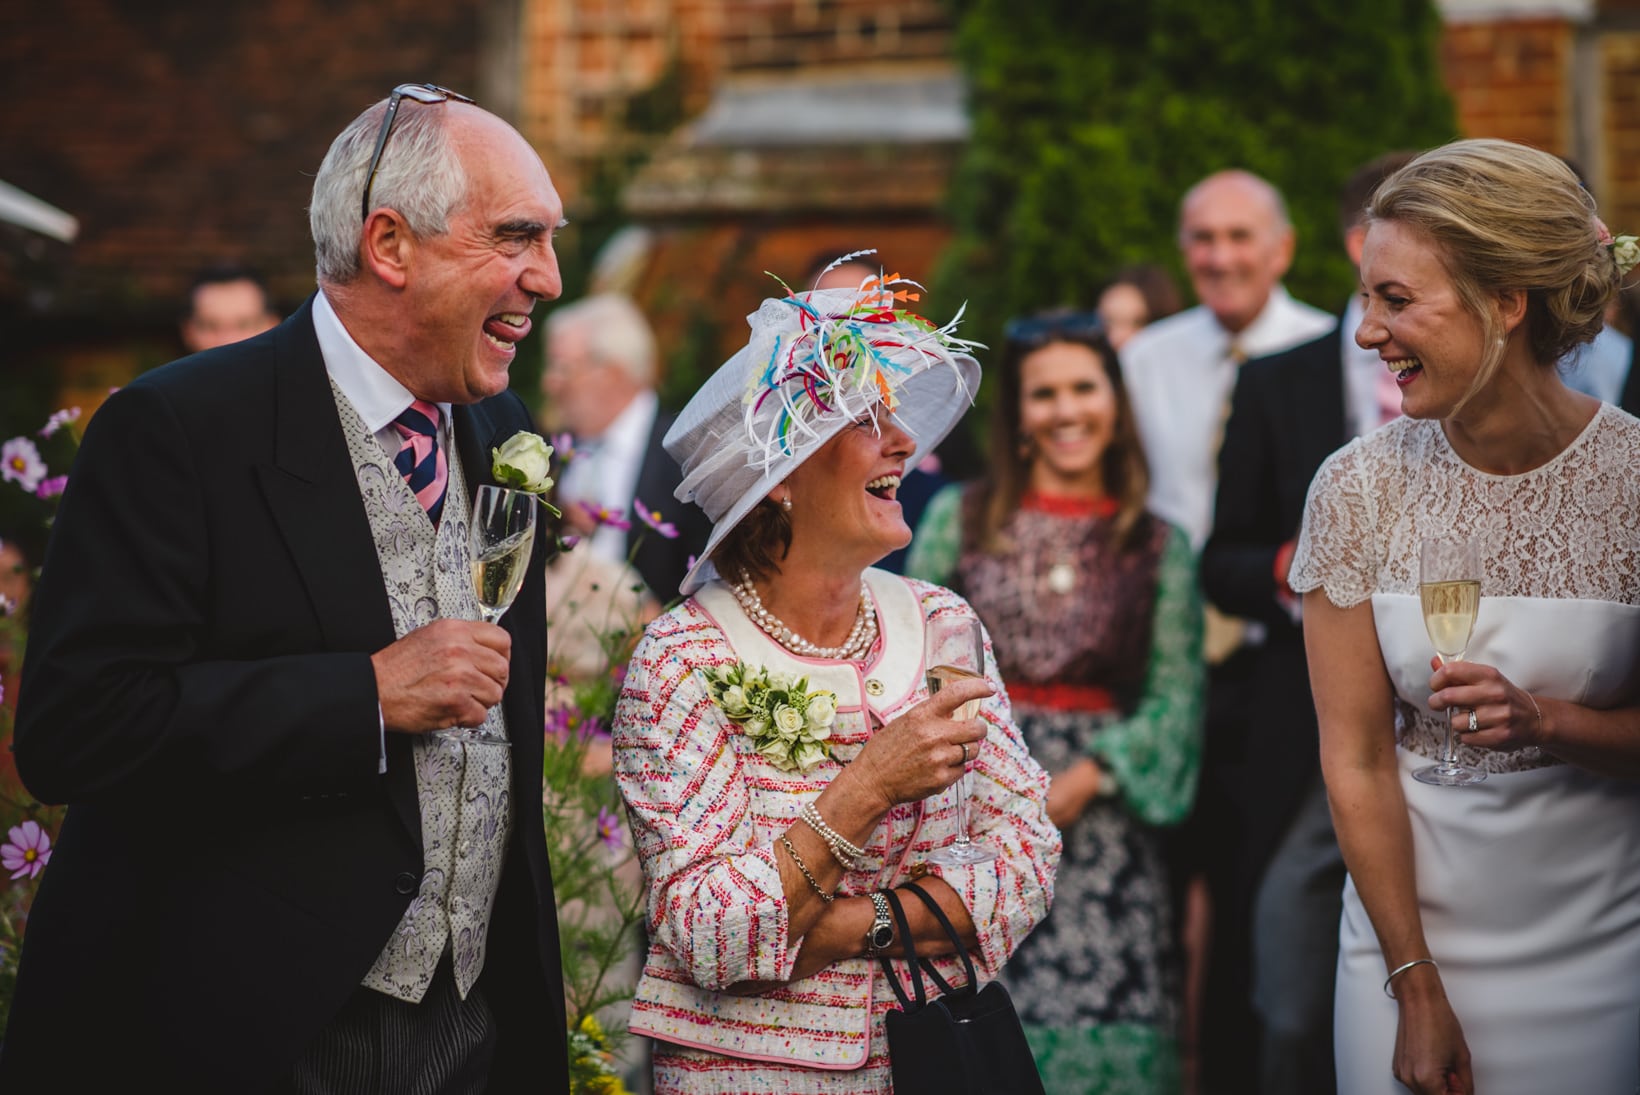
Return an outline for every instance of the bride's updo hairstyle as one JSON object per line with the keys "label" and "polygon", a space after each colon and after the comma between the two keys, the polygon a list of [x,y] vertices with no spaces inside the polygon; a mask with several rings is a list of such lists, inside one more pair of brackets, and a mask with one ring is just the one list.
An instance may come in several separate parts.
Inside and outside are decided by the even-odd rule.
{"label": "bride's updo hairstyle", "polygon": [[1434,242],[1464,306],[1482,322],[1488,343],[1473,391],[1485,386],[1502,361],[1504,329],[1491,297],[1514,289],[1527,291],[1526,332],[1534,359],[1551,367],[1575,347],[1593,339],[1601,330],[1607,306],[1622,280],[1605,227],[1598,219],[1592,197],[1569,167],[1556,156],[1516,143],[1494,139],[1459,140],[1427,152],[1384,181],[1367,205],[1368,222],[1392,221],[1414,228]]}

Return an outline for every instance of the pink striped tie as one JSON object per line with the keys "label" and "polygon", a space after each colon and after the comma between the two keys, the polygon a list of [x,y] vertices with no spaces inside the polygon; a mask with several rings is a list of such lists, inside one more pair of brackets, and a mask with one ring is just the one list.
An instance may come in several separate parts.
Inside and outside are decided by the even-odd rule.
{"label": "pink striped tie", "polygon": [[393,461],[395,465],[436,527],[441,515],[448,479],[448,469],[445,455],[436,440],[441,411],[435,404],[417,400],[394,420],[393,425],[402,437],[401,446]]}

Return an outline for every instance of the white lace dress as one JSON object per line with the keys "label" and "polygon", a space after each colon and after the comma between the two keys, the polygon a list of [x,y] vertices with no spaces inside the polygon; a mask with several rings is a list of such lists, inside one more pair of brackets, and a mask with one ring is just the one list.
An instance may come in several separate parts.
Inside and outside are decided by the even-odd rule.
{"label": "white lace dress", "polygon": [[[1424,931],[1473,1056],[1476,1090],[1487,1095],[1565,1092],[1634,1093],[1640,1083],[1640,785],[1600,777],[1531,751],[1504,753],[1460,747],[1460,760],[1490,772],[1487,781],[1468,788],[1428,787],[1409,778],[1441,750],[1443,716],[1427,708],[1432,650],[1423,626],[1417,592],[1418,541],[1428,536],[1469,537],[1483,546],[1483,597],[1469,654],[1533,693],[1604,709],[1640,702],[1640,421],[1604,404],[1574,442],[1547,464],[1519,476],[1490,475],[1468,466],[1453,452],[1437,422],[1401,419],[1335,453],[1316,475],[1290,580],[1296,590],[1324,589],[1331,603],[1347,608],[1370,598],[1380,647],[1396,691],[1394,728],[1412,827],[1416,882]],[[1346,884],[1334,1015],[1340,1093],[1404,1093],[1391,1074],[1398,1006],[1380,990],[1386,967],[1353,881]]]}

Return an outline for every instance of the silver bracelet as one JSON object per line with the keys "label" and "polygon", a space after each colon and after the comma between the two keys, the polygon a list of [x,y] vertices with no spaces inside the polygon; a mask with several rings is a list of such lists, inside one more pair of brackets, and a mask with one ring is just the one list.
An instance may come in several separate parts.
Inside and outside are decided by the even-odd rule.
{"label": "silver bracelet", "polygon": [[799,818],[817,833],[825,843],[831,853],[845,869],[854,869],[859,861],[865,857],[865,850],[849,842],[828,825],[813,802],[807,802],[802,808]]}
{"label": "silver bracelet", "polygon": [[1434,959],[1426,957],[1412,960],[1398,967],[1390,972],[1383,985],[1383,990],[1390,999],[1398,999],[1391,990],[1391,983],[1398,975],[1418,965],[1428,964],[1438,969],[1438,964]]}
{"label": "silver bracelet", "polygon": [[778,839],[805,879],[812,890],[828,905],[834,901],[836,894],[825,891],[808,867],[794,845],[788,837],[781,835]]}

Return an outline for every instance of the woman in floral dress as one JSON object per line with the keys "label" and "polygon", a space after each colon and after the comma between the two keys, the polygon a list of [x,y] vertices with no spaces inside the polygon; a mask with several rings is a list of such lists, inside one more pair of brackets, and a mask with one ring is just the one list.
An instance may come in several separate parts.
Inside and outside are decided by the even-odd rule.
{"label": "woman in floral dress", "polygon": [[[827,290],[767,301],[751,318],[752,340],[702,386],[664,442],[685,471],[679,496],[699,503],[715,524],[705,552],[682,583],[687,600],[651,624],[633,657],[615,719],[615,763],[648,887],[649,952],[633,1005],[631,1029],[655,1040],[656,1095],[751,1092],[886,1095],[893,1087],[884,1020],[895,999],[875,958],[904,953],[881,892],[917,880],[950,918],[983,977],[992,978],[1047,912],[1061,841],[1046,815],[1047,778],[1022,745],[990,657],[985,680],[953,681],[931,700],[924,683],[923,632],[927,619],[973,612],[950,591],[870,568],[911,536],[894,497],[901,475],[950,430],[978,382],[978,367],[955,336],[898,307],[892,287],[873,277],[857,290]],[[954,782],[970,768],[972,834],[999,853],[991,862],[957,868],[930,866],[925,857],[957,836]],[[932,954],[943,977],[965,980],[950,942],[920,901],[903,899],[918,954]],[[981,702],[977,719],[952,717],[965,700]]]}
{"label": "woman in floral dress", "polygon": [[913,544],[910,573],[949,584],[969,598],[990,631],[1004,682],[1031,753],[1052,775],[1048,812],[1065,836],[1053,914],[1022,946],[1004,972],[1049,1092],[1164,1093],[1178,1089],[1178,976],[1168,878],[1159,847],[1159,827],[1182,822],[1193,802],[1202,711],[1201,610],[1192,555],[1184,534],[1143,510],[1148,480],[1115,355],[1092,317],[1047,314],[1010,323],[992,425],[993,476],[985,482],[949,489],[932,502]]}

